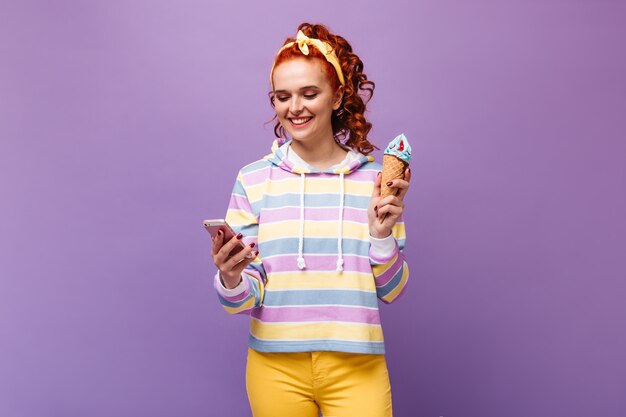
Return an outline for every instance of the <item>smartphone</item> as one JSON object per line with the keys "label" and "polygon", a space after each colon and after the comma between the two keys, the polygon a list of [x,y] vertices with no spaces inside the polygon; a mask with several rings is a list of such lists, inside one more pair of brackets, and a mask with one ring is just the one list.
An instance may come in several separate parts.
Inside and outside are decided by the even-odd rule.
{"label": "smartphone", "polygon": [[[224,219],[213,219],[211,220],[204,220],[203,223],[205,228],[213,237],[216,236],[219,230],[223,230],[222,231],[224,235],[223,242],[227,242],[235,236],[235,233],[232,229]],[[238,242],[239,244],[234,247],[229,254],[229,257],[231,257],[239,252],[245,248],[245,244],[240,240]]]}

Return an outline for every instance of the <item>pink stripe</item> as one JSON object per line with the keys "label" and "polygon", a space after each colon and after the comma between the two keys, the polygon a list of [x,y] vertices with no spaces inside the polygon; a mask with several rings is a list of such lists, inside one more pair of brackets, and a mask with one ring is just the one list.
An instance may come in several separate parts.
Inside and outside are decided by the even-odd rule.
{"label": "pink stripe", "polygon": [[378,171],[379,170],[370,169],[372,170],[359,170],[348,175],[346,175],[346,178],[350,180],[356,181],[367,182],[373,182],[376,178]]}
{"label": "pink stripe", "polygon": [[285,171],[284,169],[273,167],[274,168],[271,173],[271,179],[274,180],[280,180],[297,177],[300,175],[296,174],[289,171]]}
{"label": "pink stripe", "polygon": [[261,168],[259,170],[243,174],[243,181],[247,186],[252,185],[256,185],[265,181],[269,178],[273,180],[279,180],[288,178],[292,178],[299,174],[295,174],[272,165],[267,167]]}
{"label": "pink stripe", "polygon": [[253,172],[243,174],[244,179],[244,183],[248,186],[255,185],[264,182],[268,177],[268,171],[272,168],[268,167],[265,167]]}
{"label": "pink stripe", "polygon": [[224,299],[230,302],[238,302],[244,299],[249,295],[249,290],[248,292],[247,290],[242,293],[236,296],[232,297],[225,296],[224,294],[221,294]]}
{"label": "pink stripe", "polygon": [[[344,178],[347,180],[357,182],[373,182],[375,179],[378,171],[367,171],[365,172],[358,171],[348,174],[344,174]],[[340,176],[337,174],[333,174],[326,173],[322,174],[317,174],[319,178],[332,178],[336,179]]]}
{"label": "pink stripe", "polygon": [[387,284],[400,269],[403,263],[404,257],[403,252],[398,252],[398,256],[392,266],[385,271],[382,275],[376,277],[376,287],[382,287]]}
{"label": "pink stripe", "polygon": [[336,306],[331,307],[321,306],[305,306],[301,307],[278,307],[254,309],[252,316],[264,322],[278,323],[283,322],[331,321],[343,321],[376,325],[380,325],[380,317],[377,309],[356,308]]}
{"label": "pink stripe", "polygon": [[[290,207],[277,210],[262,210],[259,222],[268,223],[289,220],[300,220],[300,209],[297,207]],[[337,221],[339,214],[339,208],[311,208],[305,207],[304,214],[305,221]],[[343,217],[344,221],[352,221],[362,223],[367,223],[368,219],[366,210],[360,210],[350,207],[344,207]]]}
{"label": "pink stripe", "polygon": [[[267,274],[279,272],[292,272],[297,269],[297,254],[291,254],[289,255],[281,255],[273,257],[264,263]],[[336,271],[337,254],[327,255],[307,255],[305,252],[304,256],[306,264],[306,270],[317,271]],[[344,264],[344,271],[349,272],[358,272],[371,273],[371,266],[368,258],[357,257],[352,255],[343,254]]]}
{"label": "pink stripe", "polygon": [[229,203],[229,208],[232,209],[238,209],[243,210],[249,213],[253,212],[251,207],[248,201],[245,197],[232,194]]}
{"label": "pink stripe", "polygon": [[[270,177],[273,180],[279,180],[288,178],[292,178],[297,175],[291,172],[272,166],[270,176],[267,171],[271,168],[262,168],[257,171],[243,174],[245,185],[255,185],[261,183]],[[361,182],[373,182],[375,179],[378,172],[377,170],[372,169],[363,171],[359,170],[345,175],[345,178],[349,180]],[[311,175],[317,178],[338,178],[338,174],[329,174],[326,173],[322,174],[306,174],[307,176]]]}

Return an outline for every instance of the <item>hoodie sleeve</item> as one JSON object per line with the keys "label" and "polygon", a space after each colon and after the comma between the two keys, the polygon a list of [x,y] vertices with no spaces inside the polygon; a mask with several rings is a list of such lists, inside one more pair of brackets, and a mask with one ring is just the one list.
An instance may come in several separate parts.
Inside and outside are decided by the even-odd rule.
{"label": "hoodie sleeve", "polygon": [[409,271],[403,251],[406,238],[404,223],[401,218],[392,228],[392,232],[395,242],[394,249],[390,252],[384,255],[377,253],[371,246],[369,255],[376,286],[378,298],[386,303],[390,303],[397,299],[405,288],[409,277]]}
{"label": "hoodie sleeve", "polygon": [[[235,291],[225,289],[220,280],[219,271],[215,274],[214,285],[219,299],[224,309],[231,314],[249,314],[251,310],[262,305],[266,278],[266,274],[259,254],[242,272],[242,281]],[[254,242],[258,248],[258,215],[253,211],[244,185],[242,173],[239,172],[229,203],[226,220],[236,233],[242,233],[244,243],[249,244]]]}

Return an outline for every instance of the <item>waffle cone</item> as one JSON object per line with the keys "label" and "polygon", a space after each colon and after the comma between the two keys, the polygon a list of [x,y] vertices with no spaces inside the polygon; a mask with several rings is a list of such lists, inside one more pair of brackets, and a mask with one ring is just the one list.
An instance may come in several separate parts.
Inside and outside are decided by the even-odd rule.
{"label": "waffle cone", "polygon": [[390,195],[395,195],[398,189],[394,188],[391,188],[386,185],[391,180],[398,178],[404,179],[405,168],[409,165],[402,160],[392,155],[385,154],[383,157],[382,178],[381,185],[381,198]]}

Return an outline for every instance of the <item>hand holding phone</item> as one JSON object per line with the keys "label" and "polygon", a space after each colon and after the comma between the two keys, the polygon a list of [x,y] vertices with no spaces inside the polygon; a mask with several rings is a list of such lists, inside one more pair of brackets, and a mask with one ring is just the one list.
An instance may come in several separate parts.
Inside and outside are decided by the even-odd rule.
{"label": "hand holding phone", "polygon": [[254,242],[249,246],[245,245],[241,240],[236,238],[235,233],[229,225],[222,219],[216,219],[203,221],[205,229],[213,236],[213,246],[212,253],[213,259],[220,272],[220,275],[226,288],[235,288],[240,281],[242,270],[255,259],[258,252],[253,252]]}
{"label": "hand holding phone", "polygon": [[[210,233],[212,237],[216,237],[219,231],[221,230],[223,234],[223,242],[224,244],[232,239],[236,235],[232,229],[225,220],[221,219],[215,219],[213,220],[204,220],[203,224],[206,230]],[[238,253],[245,248],[245,245],[240,239],[239,242],[231,251],[228,256],[231,257]]]}

